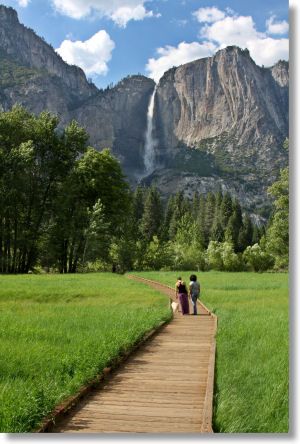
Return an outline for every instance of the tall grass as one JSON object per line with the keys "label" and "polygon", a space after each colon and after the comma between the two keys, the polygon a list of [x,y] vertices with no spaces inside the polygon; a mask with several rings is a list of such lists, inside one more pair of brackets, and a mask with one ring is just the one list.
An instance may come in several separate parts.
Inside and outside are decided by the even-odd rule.
{"label": "tall grass", "polygon": [[[283,433],[288,431],[288,389],[289,331],[288,308],[288,274],[271,274],[207,272],[197,274],[202,288],[201,299],[218,317],[216,369],[214,407],[214,431],[219,432],[245,433],[250,432],[257,433],[266,432]],[[188,282],[189,272],[148,272],[140,275],[174,286],[178,273]]]}
{"label": "tall grass", "polygon": [[123,351],[128,350],[144,333],[170,317],[167,298],[142,284],[130,281],[124,277],[108,274],[90,274],[82,275],[0,276],[0,432],[24,432],[32,430],[55,406],[101,372],[107,365]]}

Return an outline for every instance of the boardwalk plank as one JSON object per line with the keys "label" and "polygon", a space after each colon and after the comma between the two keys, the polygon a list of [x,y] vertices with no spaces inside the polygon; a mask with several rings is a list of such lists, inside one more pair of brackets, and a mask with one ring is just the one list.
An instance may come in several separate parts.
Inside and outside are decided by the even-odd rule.
{"label": "boardwalk plank", "polygon": [[[163,328],[155,337],[151,339],[124,363],[122,367],[112,375],[102,388],[93,393],[85,399],[62,421],[53,429],[54,432],[73,433],[194,433],[211,432],[213,366],[214,362],[215,344],[216,318],[210,316],[206,308],[201,306],[199,316],[183,316],[177,312],[172,322]],[[168,296],[174,298],[174,293],[172,289],[160,285],[146,282],[158,290],[165,292]]]}

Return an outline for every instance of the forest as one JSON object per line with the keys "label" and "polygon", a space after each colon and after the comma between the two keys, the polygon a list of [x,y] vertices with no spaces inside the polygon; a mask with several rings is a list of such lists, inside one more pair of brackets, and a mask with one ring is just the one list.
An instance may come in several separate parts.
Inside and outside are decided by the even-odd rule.
{"label": "forest", "polygon": [[[62,130],[58,117],[46,112],[36,116],[16,105],[10,112],[0,112],[0,273],[30,273],[46,272],[69,273],[95,271],[114,271],[122,273],[128,270],[203,270],[246,271],[285,270],[288,266],[288,216],[289,210],[288,167],[281,170],[279,178],[268,190],[273,200],[273,211],[266,225],[256,225],[238,201],[228,193],[217,192],[204,195],[196,192],[191,200],[178,191],[166,200],[155,187],[148,188],[140,186],[131,191],[117,159],[106,149],[100,152],[87,145],[88,135],[74,120]],[[288,150],[288,140],[284,144]]]}

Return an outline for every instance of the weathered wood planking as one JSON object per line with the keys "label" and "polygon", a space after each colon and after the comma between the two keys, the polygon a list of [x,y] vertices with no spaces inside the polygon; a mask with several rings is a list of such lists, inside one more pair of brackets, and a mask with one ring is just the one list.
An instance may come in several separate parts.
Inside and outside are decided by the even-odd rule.
{"label": "weathered wood planking", "polygon": [[[212,412],[215,348],[215,339],[217,319],[203,304],[199,304],[199,316],[184,316],[180,313],[176,313],[172,322],[164,327],[155,337],[151,339],[137,351],[116,371],[112,375],[102,388],[89,395],[72,410],[66,418],[54,427],[53,432],[74,433],[212,433]],[[144,282],[175,300],[173,288],[141,278],[132,276],[130,277]]]}

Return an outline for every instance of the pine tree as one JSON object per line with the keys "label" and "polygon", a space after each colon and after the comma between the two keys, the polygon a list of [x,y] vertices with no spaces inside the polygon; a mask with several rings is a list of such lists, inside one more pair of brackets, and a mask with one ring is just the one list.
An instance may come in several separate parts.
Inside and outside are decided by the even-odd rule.
{"label": "pine tree", "polygon": [[162,222],[163,218],[163,210],[159,192],[155,187],[151,187],[148,192],[146,197],[143,216],[142,217],[140,225],[140,230],[143,237],[149,243],[153,238],[154,235],[159,236]]}
{"label": "pine tree", "polygon": [[222,202],[220,208],[220,218],[219,220],[224,230],[226,229],[229,219],[233,213],[233,208],[232,199],[229,193],[227,192],[223,197]]}
{"label": "pine tree", "polygon": [[135,191],[133,195],[133,216],[136,223],[138,224],[142,218],[144,210],[145,189],[144,187],[138,186]]}
{"label": "pine tree", "polygon": [[163,226],[161,230],[161,240],[166,241],[170,240],[170,226],[171,222],[174,212],[174,197],[173,195],[169,197],[167,204],[166,211],[165,209],[164,221]]}
{"label": "pine tree", "polygon": [[176,235],[178,227],[179,221],[182,218],[186,211],[185,206],[185,201],[184,196],[182,191],[176,193],[174,197],[173,209],[173,213],[170,221],[169,232],[169,239],[174,239]]}
{"label": "pine tree", "polygon": [[211,230],[214,222],[216,211],[216,196],[212,193],[208,193],[206,198],[205,213],[205,221],[204,228],[205,238],[207,245],[211,239]]}
{"label": "pine tree", "polygon": [[193,196],[192,205],[192,214],[195,221],[198,217],[200,205],[200,200],[199,193],[196,191]]}
{"label": "pine tree", "polygon": [[242,252],[243,251],[244,251],[247,246],[251,246],[252,244],[253,230],[253,225],[251,219],[249,215],[245,215],[244,219],[243,224],[239,232],[238,241],[238,251]]}
{"label": "pine tree", "polygon": [[201,238],[202,240],[203,238],[204,247],[207,248],[209,240],[208,235],[205,228],[206,205],[206,200],[204,195],[202,194],[199,199],[199,208],[197,217],[197,221]]}
{"label": "pine tree", "polygon": [[232,204],[232,208],[233,212],[228,221],[225,232],[225,240],[231,243],[232,243],[235,252],[239,251],[238,242],[240,229],[241,229],[243,225],[242,212],[240,205],[236,199],[235,199]]}

